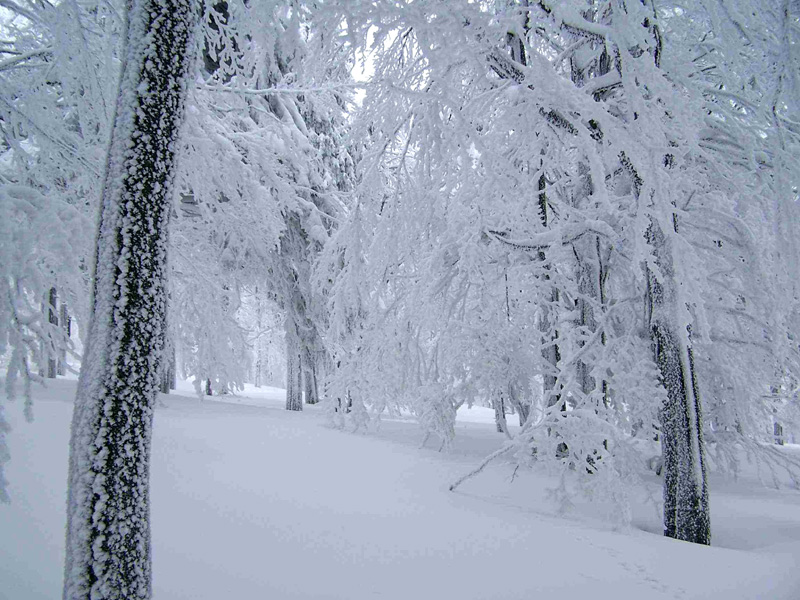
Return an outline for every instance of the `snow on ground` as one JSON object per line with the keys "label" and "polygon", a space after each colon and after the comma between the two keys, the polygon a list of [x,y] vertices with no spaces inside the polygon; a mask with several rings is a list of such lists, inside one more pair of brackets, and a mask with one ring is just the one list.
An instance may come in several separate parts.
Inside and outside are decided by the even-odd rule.
{"label": "snow on ground", "polygon": [[[618,531],[587,506],[578,506],[574,514],[558,517],[545,496],[550,483],[528,474],[519,474],[512,483],[510,465],[495,464],[451,494],[446,487],[504,441],[493,429],[491,410],[473,409],[460,416],[456,446],[449,454],[437,452],[437,442],[420,449],[422,437],[415,424],[398,420],[386,421],[376,433],[356,434],[330,429],[318,406],[296,414],[282,410],[283,390],[247,388],[241,395],[224,397],[222,402],[196,399],[188,385],[164,398],[155,418],[152,473],[154,596],[157,600],[276,600],[302,598],[361,599],[586,599],[800,599],[800,492],[768,490],[751,481],[712,481],[713,548],[663,539],[655,510],[642,501],[634,506],[634,527]],[[69,428],[75,381],[58,380],[36,390],[35,423],[24,423],[20,404],[5,405],[11,422],[9,478],[13,504],[0,507],[0,598],[7,600],[53,599],[60,596],[65,515],[65,489]]]}

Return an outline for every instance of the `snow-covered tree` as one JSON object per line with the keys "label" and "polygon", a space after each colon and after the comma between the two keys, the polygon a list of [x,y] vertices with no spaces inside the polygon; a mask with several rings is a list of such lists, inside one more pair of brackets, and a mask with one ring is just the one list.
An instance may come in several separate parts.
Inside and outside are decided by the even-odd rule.
{"label": "snow-covered tree", "polygon": [[106,166],[94,272],[93,310],[74,412],[70,446],[64,598],[71,599],[151,597],[151,572],[149,506],[149,468],[152,421],[165,335],[167,230],[171,209],[177,140],[182,120],[187,77],[194,59],[195,4],[189,1],[137,0],[128,5],[125,50]]}
{"label": "snow-covered tree", "polygon": [[[351,223],[339,229],[349,235],[330,248],[325,264],[342,263],[331,289],[332,331],[348,339],[337,381],[346,381],[355,403],[373,411],[411,409],[427,429],[452,437],[455,409],[463,402],[493,403],[500,417],[506,397],[529,416],[506,449],[525,463],[559,464],[562,476],[588,489],[606,489],[622,498],[622,482],[639,473],[655,436],[661,441],[665,478],[665,534],[706,544],[710,538],[704,430],[712,430],[714,455],[731,463],[743,443],[756,452],[759,436],[736,425],[734,414],[747,419],[749,428],[772,432],[770,388],[796,359],[795,335],[790,326],[794,296],[776,311],[769,297],[786,297],[791,244],[780,231],[797,216],[791,166],[767,172],[769,156],[793,156],[759,149],[773,139],[788,147],[791,103],[770,92],[776,118],[767,107],[758,114],[724,82],[713,81],[719,69],[707,53],[723,53],[732,73],[746,78],[749,67],[730,58],[744,37],[769,28],[784,31],[782,42],[760,33],[762,50],[746,49],[779,65],[767,88],[780,91],[794,71],[791,6],[770,8],[771,27],[761,29],[730,12],[722,19],[710,2],[691,11],[644,2],[568,0],[532,3],[451,3],[446,10],[425,3],[397,6],[333,3],[332,13],[346,17],[348,39],[358,50],[372,53],[375,74],[360,115],[364,139],[370,139]],[[744,366],[753,345],[764,348],[755,379]],[[740,159],[718,149],[732,145],[756,150]],[[743,211],[745,191],[755,205],[748,219]]]}
{"label": "snow-covered tree", "polygon": [[[347,83],[342,66],[319,73],[312,60],[321,56],[322,35],[309,33],[307,7],[282,3],[224,2],[206,6],[205,74],[191,94],[184,159],[179,176],[180,185],[191,198],[192,209],[179,211],[173,240],[182,248],[176,252],[175,268],[186,285],[206,287],[206,293],[175,290],[174,300],[182,299],[178,327],[189,335],[183,338],[184,357],[193,356],[200,378],[216,378],[224,388],[226,382],[240,382],[245,371],[231,372],[229,366],[244,366],[239,356],[243,331],[251,326],[237,323],[234,308],[240,305],[240,291],[255,288],[284,315],[287,373],[292,373],[288,406],[301,408],[302,381],[316,381],[317,362],[324,361],[324,348],[318,333],[318,324],[325,317],[309,281],[314,256],[326,242],[335,225],[340,206],[339,193],[347,189],[353,163],[343,139],[343,109],[349,91],[334,84],[318,86],[321,77],[339,77]],[[222,313],[213,297],[224,294],[230,298],[228,308]],[[204,324],[218,323],[213,344]]]}
{"label": "snow-covered tree", "polygon": [[[7,3],[0,18],[3,39],[0,66],[0,193],[3,199],[0,203],[0,289],[0,355],[7,355],[6,389],[9,397],[15,396],[18,379],[22,379],[28,416],[32,415],[30,403],[30,383],[39,379],[38,373],[56,375],[49,367],[63,368],[67,353],[75,351],[65,329],[56,325],[58,314],[49,309],[52,292],[58,299],[56,310],[69,306],[69,315],[61,315],[62,326],[73,318],[83,336],[88,308],[92,221],[98,193],[111,103],[119,58],[117,51],[120,25],[114,6],[103,2],[80,1],[63,3]],[[0,417],[0,430],[6,429]]]}
{"label": "snow-covered tree", "polygon": [[[505,445],[494,455],[558,473],[565,505],[574,489],[610,495],[624,505],[627,486],[650,464],[664,475],[664,533],[703,544],[710,541],[708,469],[735,473],[744,452],[770,468],[799,472],[791,456],[774,447],[780,427],[798,426],[799,311],[797,242],[800,133],[798,74],[798,6],[795,0],[681,3],[644,0],[525,0],[386,3],[334,0],[318,3],[230,0],[202,4],[202,63],[187,86],[187,114],[171,200],[169,334],[185,376],[194,376],[198,392],[235,390],[250,376],[259,385],[268,356],[285,360],[288,410],[324,397],[337,423],[367,427],[384,412],[412,412],[425,433],[452,442],[458,407],[476,402],[493,408]],[[102,176],[123,29],[113,3],[78,0],[53,5],[9,3],[0,18],[11,43],[0,42],[0,124],[4,144],[0,168],[0,269],[0,352],[9,356],[9,390],[20,375],[27,384],[67,350],[67,337],[51,304],[71,306],[83,333],[88,310],[87,223],[97,196],[115,191]],[[81,385],[81,398],[98,398],[110,381],[96,375],[99,345],[92,343]],[[352,103],[351,69],[368,55],[371,77],[363,102]],[[98,260],[95,291],[110,289],[107,261]],[[165,335],[158,324],[151,333],[157,352]],[[75,419],[95,418],[81,407]]]}

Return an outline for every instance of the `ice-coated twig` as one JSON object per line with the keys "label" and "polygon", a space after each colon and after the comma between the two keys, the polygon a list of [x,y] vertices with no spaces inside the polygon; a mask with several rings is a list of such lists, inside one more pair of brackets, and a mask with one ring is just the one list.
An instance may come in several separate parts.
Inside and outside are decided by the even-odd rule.
{"label": "ice-coated twig", "polygon": [[454,491],[465,481],[477,475],[491,462],[495,459],[504,454],[513,448],[515,444],[510,442],[505,445],[485,458],[481,464],[470,472],[466,474],[453,483],[449,488],[450,491]]}

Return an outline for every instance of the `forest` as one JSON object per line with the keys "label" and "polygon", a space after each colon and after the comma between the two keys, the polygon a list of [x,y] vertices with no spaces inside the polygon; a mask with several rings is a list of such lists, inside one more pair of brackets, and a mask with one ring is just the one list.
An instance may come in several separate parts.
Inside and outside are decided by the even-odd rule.
{"label": "forest", "polygon": [[[605,580],[598,597],[791,598],[800,593],[800,545],[800,0],[0,0],[0,536],[19,544],[27,535],[20,506],[34,506],[46,480],[55,507],[24,514],[48,520],[49,560],[65,600],[222,597],[223,591],[188,592],[194,568],[188,558],[161,581],[159,523],[185,510],[199,519],[173,536],[188,539],[207,517],[192,503],[208,492],[208,514],[252,515],[274,547],[208,524],[208,532],[274,565],[281,547],[298,562],[317,551],[344,562],[319,567],[326,587],[295,566],[262,587],[224,588],[244,598],[542,597],[583,598],[593,587],[566,581],[572,573],[591,579],[591,563],[613,546],[625,571],[629,589]],[[412,506],[432,511],[421,523],[437,539],[412,544],[398,521],[382,538],[360,537]],[[0,580],[17,573],[9,600],[35,598],[25,555],[0,554]],[[519,531],[535,532],[561,574],[545,585],[535,572],[550,560],[533,552]],[[438,567],[393,589],[412,549]],[[480,561],[436,545],[461,537],[481,547]],[[290,533],[294,498],[312,514],[305,533]],[[560,539],[581,530],[594,551]],[[359,591],[357,565],[374,564]],[[215,585],[249,562],[219,570]],[[671,575],[635,575],[658,564]],[[220,455],[237,467],[214,470]],[[452,575],[451,562],[476,575]]]}

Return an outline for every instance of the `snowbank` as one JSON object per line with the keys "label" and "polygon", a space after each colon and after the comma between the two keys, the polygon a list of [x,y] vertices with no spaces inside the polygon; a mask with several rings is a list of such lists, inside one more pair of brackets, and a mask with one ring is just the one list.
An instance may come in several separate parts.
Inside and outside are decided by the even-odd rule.
{"label": "snowbank", "polygon": [[[712,481],[712,548],[662,538],[655,507],[637,499],[634,504],[634,527],[617,532],[588,502],[564,517],[556,514],[547,500],[548,482],[524,473],[511,482],[512,467],[498,463],[451,494],[446,486],[504,441],[477,412],[459,422],[457,443],[450,454],[438,453],[436,442],[419,449],[422,436],[412,422],[386,421],[376,434],[352,434],[329,429],[319,407],[309,407],[301,414],[282,410],[282,390],[248,388],[243,396],[225,397],[223,402],[197,400],[187,386],[184,396],[166,395],[155,419],[152,482],[154,597],[159,600],[340,598],[344,600],[430,598],[489,599],[556,598],[560,600],[613,598],[794,599],[800,597],[800,493],[765,489],[753,481]],[[75,382],[60,379],[36,391],[35,423],[25,424],[20,405],[9,404],[11,461],[8,467],[12,504],[0,508],[0,598],[10,600],[54,599],[60,596],[63,556],[68,436]],[[656,479],[644,493],[659,494]]]}

